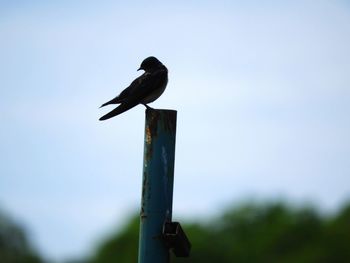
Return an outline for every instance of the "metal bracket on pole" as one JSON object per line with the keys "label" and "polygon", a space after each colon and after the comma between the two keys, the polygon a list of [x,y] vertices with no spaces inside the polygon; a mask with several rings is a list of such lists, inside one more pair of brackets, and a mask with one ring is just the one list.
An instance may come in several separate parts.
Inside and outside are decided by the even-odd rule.
{"label": "metal bracket on pole", "polygon": [[189,257],[191,246],[191,244],[188,239],[179,222],[166,222],[163,227],[163,237],[166,243],[167,248],[172,250],[176,257]]}

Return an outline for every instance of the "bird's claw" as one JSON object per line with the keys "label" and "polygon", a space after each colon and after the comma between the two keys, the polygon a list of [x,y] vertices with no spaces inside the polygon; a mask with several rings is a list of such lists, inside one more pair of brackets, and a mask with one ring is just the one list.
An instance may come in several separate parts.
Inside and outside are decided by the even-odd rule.
{"label": "bird's claw", "polygon": [[147,110],[153,110],[155,109],[151,107],[146,104],[142,104],[146,107]]}

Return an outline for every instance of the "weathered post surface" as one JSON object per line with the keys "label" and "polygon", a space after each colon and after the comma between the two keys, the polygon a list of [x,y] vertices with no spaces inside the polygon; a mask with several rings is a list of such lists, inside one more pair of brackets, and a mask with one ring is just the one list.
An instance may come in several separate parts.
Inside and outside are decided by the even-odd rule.
{"label": "weathered post surface", "polygon": [[175,146],[176,132],[176,122],[177,112],[174,110],[164,110],[146,109],[146,115],[144,153],[143,170],[142,193],[140,220],[139,254],[138,263],[169,263],[169,250],[166,246],[162,236],[163,226],[165,222],[171,222],[172,216],[173,187],[174,175]]}

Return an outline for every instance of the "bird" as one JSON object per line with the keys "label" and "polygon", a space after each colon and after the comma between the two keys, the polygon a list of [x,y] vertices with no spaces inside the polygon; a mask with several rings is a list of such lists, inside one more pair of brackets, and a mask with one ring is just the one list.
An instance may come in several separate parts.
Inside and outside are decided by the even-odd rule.
{"label": "bird", "polygon": [[145,71],[142,75],[137,78],[126,88],[117,96],[111,100],[101,105],[100,108],[111,104],[119,104],[119,106],[99,119],[101,121],[109,119],[118,115],[134,107],[139,104],[143,105],[148,109],[153,109],[147,105],[160,97],[164,91],[167,85],[168,81],[168,71],[166,67],[154,56],[150,56],[143,60],[138,70],[143,70]]}

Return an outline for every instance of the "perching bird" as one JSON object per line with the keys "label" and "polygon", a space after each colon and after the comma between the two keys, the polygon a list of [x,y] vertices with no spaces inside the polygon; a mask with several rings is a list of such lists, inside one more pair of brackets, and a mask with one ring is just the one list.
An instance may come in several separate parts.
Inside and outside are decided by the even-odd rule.
{"label": "perching bird", "polygon": [[111,104],[120,104],[119,106],[107,114],[101,117],[99,120],[105,120],[118,115],[126,111],[139,104],[143,104],[146,108],[150,108],[147,104],[152,102],[159,98],[164,91],[166,87],[168,80],[168,70],[156,57],[150,56],[144,60],[138,70],[143,70],[146,72],[137,78],[125,89],[115,98],[101,105],[101,107]]}

